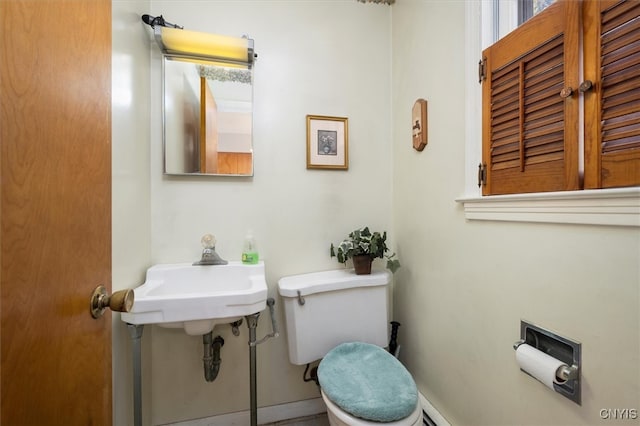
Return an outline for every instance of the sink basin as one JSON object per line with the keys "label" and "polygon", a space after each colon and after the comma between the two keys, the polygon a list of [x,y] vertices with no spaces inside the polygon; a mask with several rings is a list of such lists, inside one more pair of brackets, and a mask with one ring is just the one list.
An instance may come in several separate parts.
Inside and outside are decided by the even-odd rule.
{"label": "sink basin", "polygon": [[263,262],[253,265],[244,264],[238,261],[231,261],[226,265],[218,265],[194,266],[190,263],[176,264],[160,264],[147,269],[146,282],[134,290],[135,298],[130,312],[121,314],[121,320],[131,324],[154,324],[168,328],[183,328],[188,335],[201,335],[210,332],[217,324],[235,322],[244,316],[260,312],[266,308],[267,288]]}

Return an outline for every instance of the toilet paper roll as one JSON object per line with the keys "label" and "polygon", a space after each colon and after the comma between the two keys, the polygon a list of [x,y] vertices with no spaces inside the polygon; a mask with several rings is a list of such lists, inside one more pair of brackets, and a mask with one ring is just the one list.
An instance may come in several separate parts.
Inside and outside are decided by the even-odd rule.
{"label": "toilet paper roll", "polygon": [[562,384],[566,382],[558,377],[558,370],[566,364],[559,360],[542,352],[527,344],[521,344],[516,350],[516,359],[518,364],[521,369],[553,390],[553,383]]}

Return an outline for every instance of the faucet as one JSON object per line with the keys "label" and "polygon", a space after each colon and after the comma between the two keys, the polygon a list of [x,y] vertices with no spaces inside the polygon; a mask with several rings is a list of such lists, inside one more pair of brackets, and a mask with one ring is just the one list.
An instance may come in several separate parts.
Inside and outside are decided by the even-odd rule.
{"label": "faucet", "polygon": [[216,240],[214,236],[210,234],[205,234],[201,239],[201,243],[203,247],[202,256],[200,260],[193,263],[194,266],[201,265],[224,265],[228,264],[228,261],[224,260],[216,253],[215,248]]}

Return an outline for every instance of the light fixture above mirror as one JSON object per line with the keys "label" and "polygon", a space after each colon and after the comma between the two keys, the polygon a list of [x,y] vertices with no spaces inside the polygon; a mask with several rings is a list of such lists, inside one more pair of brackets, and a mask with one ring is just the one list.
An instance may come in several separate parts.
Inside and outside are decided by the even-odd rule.
{"label": "light fixture above mirror", "polygon": [[254,51],[254,41],[246,36],[238,37],[185,30],[180,26],[166,22],[162,16],[154,17],[147,15],[143,15],[142,20],[153,28],[156,42],[164,54],[181,55],[212,61],[219,61],[225,63],[240,64],[250,69],[257,56]]}
{"label": "light fixture above mirror", "polygon": [[184,30],[180,26],[169,23],[161,16],[155,18],[145,14],[141,19],[153,28],[154,37],[162,53],[162,92],[164,173],[170,175],[202,175],[253,176],[252,114],[253,110],[253,64],[257,56],[254,51],[252,39]]}
{"label": "light fixture above mirror", "polygon": [[246,65],[250,68],[255,59],[254,46],[254,40],[247,38],[205,33],[173,28],[156,26],[154,29],[154,35],[156,41],[164,53],[183,55],[226,63],[235,63]]}

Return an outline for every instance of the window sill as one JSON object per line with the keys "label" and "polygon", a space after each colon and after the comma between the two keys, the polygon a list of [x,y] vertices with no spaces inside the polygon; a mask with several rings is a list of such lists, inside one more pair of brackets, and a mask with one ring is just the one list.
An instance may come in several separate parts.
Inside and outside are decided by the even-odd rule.
{"label": "window sill", "polygon": [[459,198],[455,200],[464,205],[465,216],[466,220],[475,220],[558,223],[640,227],[640,187],[611,189],[505,195],[481,197],[475,196]]}

